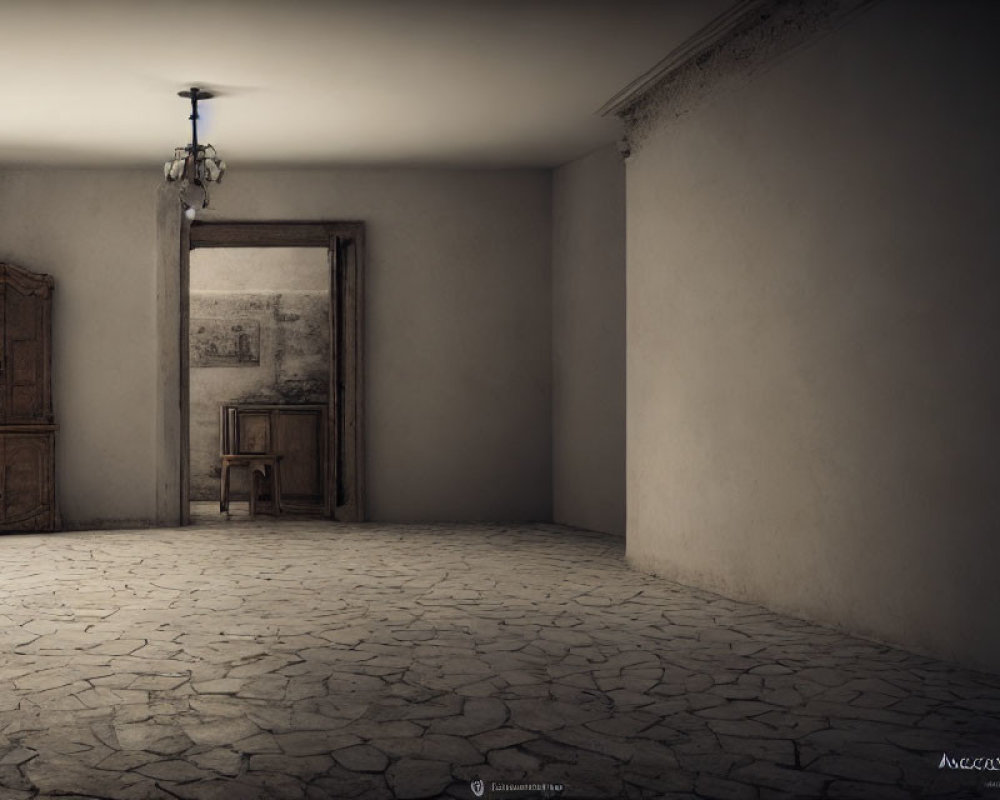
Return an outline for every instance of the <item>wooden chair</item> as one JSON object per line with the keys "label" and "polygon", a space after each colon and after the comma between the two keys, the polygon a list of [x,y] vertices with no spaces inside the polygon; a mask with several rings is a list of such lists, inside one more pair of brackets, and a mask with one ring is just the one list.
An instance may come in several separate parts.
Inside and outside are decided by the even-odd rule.
{"label": "wooden chair", "polygon": [[221,469],[220,494],[220,512],[229,515],[231,472],[233,468],[246,467],[248,478],[250,519],[254,519],[258,511],[257,502],[265,483],[269,484],[271,500],[271,512],[275,517],[281,514],[281,494],[280,463],[283,456],[273,451],[274,439],[270,417],[265,412],[240,413],[239,407],[223,406],[219,409],[221,413],[220,446]]}
{"label": "wooden chair", "polygon": [[281,510],[280,462],[283,456],[276,454],[221,454],[221,484],[220,513],[229,513],[231,469],[235,467],[246,467],[248,471],[249,493],[249,511],[250,519],[254,519],[257,512],[257,500],[265,481],[270,482],[271,512],[274,516],[280,516]]}
{"label": "wooden chair", "polygon": [[228,511],[230,477],[227,472],[236,467],[246,467],[252,489],[256,473],[258,493],[254,499],[255,512],[260,488],[268,483],[282,515],[289,513],[330,515],[330,502],[327,482],[328,470],[328,444],[326,423],[329,410],[324,404],[222,404],[220,408],[220,455],[222,459],[220,511]]}

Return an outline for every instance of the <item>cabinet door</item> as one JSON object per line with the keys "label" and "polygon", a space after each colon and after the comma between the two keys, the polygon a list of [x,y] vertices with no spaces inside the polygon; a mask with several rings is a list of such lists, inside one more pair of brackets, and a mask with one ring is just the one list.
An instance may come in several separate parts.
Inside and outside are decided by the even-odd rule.
{"label": "cabinet door", "polygon": [[[0,424],[5,423],[7,416],[7,400],[9,393],[7,386],[6,359],[6,352],[3,346],[4,342],[0,341]],[[3,279],[0,282],[0,338],[5,330],[5,320],[4,320],[6,288],[6,267],[0,267],[0,275]]]}
{"label": "cabinet door", "polygon": [[51,434],[7,434],[0,437],[0,530],[51,530],[53,526],[53,438]]}
{"label": "cabinet door", "polygon": [[326,467],[325,410],[296,410],[292,407],[274,411],[275,452],[283,456],[280,466],[281,474],[281,495],[282,505],[293,511],[320,513],[325,512]]}
{"label": "cabinet door", "polygon": [[33,291],[24,292],[18,284],[8,282],[5,287],[4,310],[3,399],[2,420],[10,425],[51,421],[51,402],[49,392],[48,363],[48,328],[49,298]]}

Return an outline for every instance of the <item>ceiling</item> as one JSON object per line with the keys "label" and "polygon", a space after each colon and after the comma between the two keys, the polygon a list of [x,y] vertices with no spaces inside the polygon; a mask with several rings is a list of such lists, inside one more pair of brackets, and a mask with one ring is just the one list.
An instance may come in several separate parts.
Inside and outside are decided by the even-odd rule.
{"label": "ceiling", "polygon": [[556,166],[619,137],[619,122],[595,114],[608,99],[728,7],[733,0],[202,0],[0,0],[0,109],[0,164],[159,165],[190,139],[189,104],[175,93],[194,84],[217,92],[218,97],[202,104],[199,139],[215,144],[228,165],[407,164],[506,166]]}

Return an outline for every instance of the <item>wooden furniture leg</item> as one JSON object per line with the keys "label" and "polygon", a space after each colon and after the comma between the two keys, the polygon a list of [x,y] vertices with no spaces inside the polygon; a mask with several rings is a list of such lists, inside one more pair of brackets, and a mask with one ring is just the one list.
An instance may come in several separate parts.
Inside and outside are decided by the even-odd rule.
{"label": "wooden furniture leg", "polygon": [[280,462],[280,456],[274,459],[272,466],[272,499],[274,512],[275,516],[279,516],[281,512]]}
{"label": "wooden furniture leg", "polygon": [[220,485],[220,513],[225,513],[229,515],[230,478],[230,465],[224,458],[222,461]]}
{"label": "wooden furniture leg", "polygon": [[251,463],[248,470],[249,474],[249,487],[250,491],[249,506],[249,513],[251,521],[255,519],[256,511],[256,501],[259,490],[259,473]]}
{"label": "wooden furniture leg", "polygon": [[258,497],[265,484],[269,487],[272,499],[271,508],[274,516],[279,516],[281,511],[281,498],[280,463],[282,456],[270,454],[238,455],[223,454],[221,458],[220,489],[220,511],[229,515],[229,509],[231,486],[231,471],[233,467],[246,467],[249,490],[249,519],[256,518]]}

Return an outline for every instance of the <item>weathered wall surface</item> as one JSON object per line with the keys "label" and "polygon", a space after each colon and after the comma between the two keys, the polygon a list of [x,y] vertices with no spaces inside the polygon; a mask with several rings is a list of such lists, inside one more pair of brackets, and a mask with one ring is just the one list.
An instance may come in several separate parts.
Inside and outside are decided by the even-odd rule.
{"label": "weathered wall surface", "polygon": [[1000,51],[991,43],[1000,10],[995,4],[886,1],[729,91],[719,91],[677,117],[666,114],[628,163],[628,559],[642,569],[964,662],[1000,669],[1000,644],[994,618],[999,605],[996,456],[1000,448],[1000,325],[996,187],[1000,181],[996,137],[1000,116],[991,77],[1000,73]]}
{"label": "weathered wall surface", "polygon": [[[384,520],[551,520],[551,180],[549,172],[410,169],[249,170],[233,163],[225,184],[211,193],[215,215],[232,219],[361,220],[367,222],[366,372],[369,516]],[[0,171],[0,259],[55,275],[54,398],[61,429],[57,447],[57,491],[67,526],[148,524],[158,517],[158,496],[179,509],[179,484],[157,478],[177,473],[162,446],[163,432],[176,430],[176,402],[159,402],[160,372],[176,382],[179,353],[165,359],[159,340],[177,341],[169,325],[158,325],[158,296],[168,299],[162,313],[175,314],[170,275],[157,275],[156,208],[161,174],[156,164],[149,171],[41,169]]]}
{"label": "weathered wall surface", "polygon": [[[327,402],[329,377],[329,274],[326,249],[239,248],[194,250],[191,255],[190,335],[191,339],[190,403],[191,499],[212,501],[219,497],[219,409],[221,404],[298,404]],[[240,336],[249,340],[241,354],[237,343]]]}
{"label": "weathered wall surface", "polygon": [[594,530],[625,534],[625,166],[615,147],[607,147],[555,170],[553,188],[553,508],[554,521]]}

